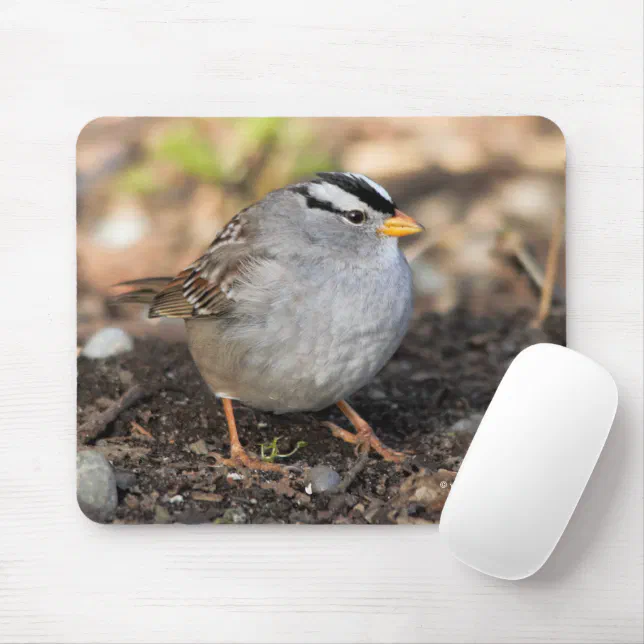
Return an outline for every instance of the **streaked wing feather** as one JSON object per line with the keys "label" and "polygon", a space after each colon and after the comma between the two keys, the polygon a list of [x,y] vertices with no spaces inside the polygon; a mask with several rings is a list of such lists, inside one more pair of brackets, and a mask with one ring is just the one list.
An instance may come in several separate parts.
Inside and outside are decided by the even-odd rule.
{"label": "streaked wing feather", "polygon": [[156,294],[149,312],[149,317],[163,317],[188,318],[212,316],[221,314],[231,303],[227,293],[222,290],[222,284],[230,284],[237,273],[239,264],[244,255],[245,244],[241,240],[243,221],[238,214],[220,232],[204,255],[177,276]]}
{"label": "streaked wing feather", "polygon": [[126,281],[116,284],[117,287],[126,286],[138,286],[138,287],[154,289],[162,288],[176,278],[169,276],[167,277],[149,277]]}

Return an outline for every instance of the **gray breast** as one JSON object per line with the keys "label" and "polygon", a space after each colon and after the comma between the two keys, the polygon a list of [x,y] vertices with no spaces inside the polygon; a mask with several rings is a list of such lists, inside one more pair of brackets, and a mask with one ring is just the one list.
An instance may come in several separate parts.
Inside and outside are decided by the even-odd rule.
{"label": "gray breast", "polygon": [[339,271],[322,262],[291,266],[270,259],[258,263],[235,290],[236,303],[233,314],[224,319],[190,320],[188,326],[194,359],[214,392],[238,399],[255,408],[279,413],[322,409],[349,395],[366,384],[384,365],[399,345],[406,330],[411,311],[411,281],[409,268],[402,254],[398,253],[387,266],[370,269],[347,267]]}

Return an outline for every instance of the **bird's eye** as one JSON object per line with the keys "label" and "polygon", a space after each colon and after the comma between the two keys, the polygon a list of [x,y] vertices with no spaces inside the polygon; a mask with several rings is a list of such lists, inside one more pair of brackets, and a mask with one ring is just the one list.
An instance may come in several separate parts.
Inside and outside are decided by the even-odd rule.
{"label": "bird's eye", "polygon": [[354,210],[348,212],[344,214],[344,217],[351,223],[356,225],[364,223],[366,219],[366,214],[363,212],[358,210]]}

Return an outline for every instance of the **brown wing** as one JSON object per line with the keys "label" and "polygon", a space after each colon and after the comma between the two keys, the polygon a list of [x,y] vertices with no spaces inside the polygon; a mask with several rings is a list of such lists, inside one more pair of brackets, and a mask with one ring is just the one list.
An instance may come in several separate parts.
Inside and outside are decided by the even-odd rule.
{"label": "brown wing", "polygon": [[192,318],[219,315],[232,304],[232,288],[241,263],[247,256],[248,249],[243,237],[244,223],[240,212],[221,230],[204,255],[174,278],[152,278],[123,284],[142,287],[119,296],[118,300],[122,302],[150,302],[149,317]]}

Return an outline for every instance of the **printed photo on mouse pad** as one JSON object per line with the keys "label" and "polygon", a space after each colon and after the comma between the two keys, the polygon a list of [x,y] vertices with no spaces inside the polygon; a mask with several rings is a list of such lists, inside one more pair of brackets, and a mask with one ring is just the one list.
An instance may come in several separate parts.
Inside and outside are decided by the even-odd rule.
{"label": "printed photo on mouse pad", "polygon": [[436,524],[461,462],[501,378],[518,352],[540,341],[565,345],[565,141],[556,124],[543,117],[411,118],[104,118],[86,124],[77,141],[77,501],[85,516],[100,523],[321,524]]}

